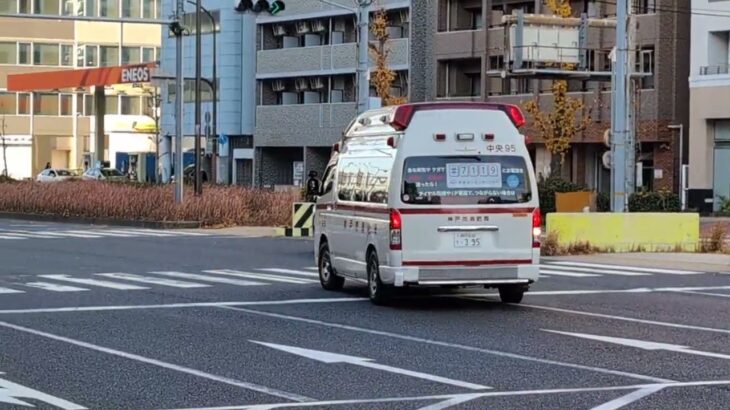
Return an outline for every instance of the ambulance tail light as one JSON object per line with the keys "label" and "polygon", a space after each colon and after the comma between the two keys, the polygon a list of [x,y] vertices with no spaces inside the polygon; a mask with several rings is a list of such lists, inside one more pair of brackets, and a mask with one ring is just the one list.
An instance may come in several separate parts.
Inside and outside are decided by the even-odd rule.
{"label": "ambulance tail light", "polygon": [[532,228],[533,244],[533,248],[540,248],[541,244],[540,241],[540,237],[542,233],[542,223],[541,212],[539,208],[537,208],[533,211],[532,220]]}
{"label": "ambulance tail light", "polygon": [[391,209],[390,212],[389,222],[390,228],[390,250],[402,250],[402,219],[401,215],[399,211],[395,209]]}
{"label": "ambulance tail light", "polygon": [[516,128],[520,128],[526,124],[526,120],[522,112],[518,106],[514,105],[504,105],[504,110],[514,124]]}

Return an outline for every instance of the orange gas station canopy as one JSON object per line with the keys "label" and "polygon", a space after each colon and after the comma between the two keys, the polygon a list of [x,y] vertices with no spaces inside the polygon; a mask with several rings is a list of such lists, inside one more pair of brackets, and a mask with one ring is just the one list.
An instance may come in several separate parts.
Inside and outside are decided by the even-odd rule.
{"label": "orange gas station canopy", "polygon": [[57,70],[59,71],[13,74],[7,76],[7,91],[37,91],[97,86],[109,86],[119,84],[148,83],[152,81],[152,71],[156,66],[155,62],[148,64],[142,64],[106,67],[71,70]]}

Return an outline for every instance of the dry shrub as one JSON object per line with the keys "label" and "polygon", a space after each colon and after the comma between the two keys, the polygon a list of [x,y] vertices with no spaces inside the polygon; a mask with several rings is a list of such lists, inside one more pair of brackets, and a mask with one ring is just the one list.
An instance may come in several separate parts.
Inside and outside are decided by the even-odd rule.
{"label": "dry shrub", "polygon": [[553,232],[549,232],[544,240],[541,245],[541,256],[560,256],[564,255],[565,250],[559,243],[558,237],[557,233]]}
{"label": "dry shrub", "polygon": [[202,197],[194,197],[192,188],[186,187],[184,204],[179,205],[174,202],[173,186],[139,185],[90,181],[69,181],[49,184],[26,182],[10,184],[0,184],[0,211],[36,214],[50,214],[68,217],[103,218],[146,221],[195,221],[207,226],[277,226],[291,224],[291,204],[299,199],[297,192],[277,192],[240,187],[216,186],[206,186]]}
{"label": "dry shrub", "polygon": [[718,223],[713,225],[709,237],[703,238],[701,239],[700,248],[701,252],[707,253],[711,253],[722,252],[725,250],[725,240],[727,233],[725,226],[722,224]]}

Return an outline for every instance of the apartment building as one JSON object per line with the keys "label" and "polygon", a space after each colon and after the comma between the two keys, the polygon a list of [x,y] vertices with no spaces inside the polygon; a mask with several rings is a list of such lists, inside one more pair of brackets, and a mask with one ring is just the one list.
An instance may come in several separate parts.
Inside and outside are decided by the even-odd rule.
{"label": "apartment building", "polygon": [[[8,148],[9,173],[16,178],[34,177],[47,163],[59,168],[80,168],[89,160],[90,138],[93,133],[94,111],[91,89],[70,89],[25,93],[6,92],[7,76],[11,74],[68,70],[79,68],[112,66],[155,61],[159,58],[160,30],[159,25],[47,20],[33,18],[34,15],[47,15],[128,18],[156,18],[160,12],[158,0],[1,0],[0,14],[21,14],[24,18],[0,17],[0,123]],[[108,128],[107,158],[116,149],[150,150],[149,133],[139,133],[135,126],[148,121],[155,106],[151,102],[152,94],[149,88],[127,86],[108,88],[106,105],[107,121],[114,125]],[[114,133],[120,133],[126,137],[117,141]],[[130,146],[130,139],[138,141]]]}
{"label": "apartment building", "polygon": [[[592,107],[593,122],[573,143],[560,172],[565,177],[603,192],[610,191],[610,169],[604,165],[609,147],[604,144],[605,131],[610,128],[611,96],[610,91],[611,51],[615,42],[615,3],[600,1],[571,1],[573,13],[570,23],[547,18],[551,13],[540,0],[439,0],[436,7],[429,0],[413,0],[411,5],[412,21],[410,100],[485,100],[523,105],[536,98],[544,111],[553,108],[551,89],[554,80],[567,80],[570,96],[581,100],[586,107]],[[674,0],[634,0],[632,10],[636,24],[631,44],[635,76],[633,98],[634,104],[634,127],[637,137],[637,184],[644,189],[678,189],[679,173],[679,125],[687,129],[689,93],[686,80],[689,75],[689,13],[681,13]],[[532,120],[524,132],[532,140],[531,151],[538,173],[550,174],[550,154],[546,150]],[[588,17],[585,26],[581,22],[581,13]],[[565,69],[564,64],[573,65],[572,69]]]}
{"label": "apartment building", "polygon": [[691,31],[691,73],[689,77],[690,95],[689,160],[689,206],[695,208],[703,208],[707,211],[718,210],[721,204],[720,197],[730,197],[730,105],[727,100],[730,93],[730,1],[694,0],[692,4]]}

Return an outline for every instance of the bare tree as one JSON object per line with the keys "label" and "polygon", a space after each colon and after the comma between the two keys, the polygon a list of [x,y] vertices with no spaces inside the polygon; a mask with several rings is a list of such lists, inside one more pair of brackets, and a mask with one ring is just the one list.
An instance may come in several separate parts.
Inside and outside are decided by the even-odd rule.
{"label": "bare tree", "polygon": [[0,120],[0,139],[2,144],[3,162],[4,167],[3,172],[3,176],[8,177],[9,175],[7,157],[7,147],[5,135],[6,122],[5,121],[5,116],[4,114]]}
{"label": "bare tree", "polygon": [[158,183],[161,181],[160,161],[160,137],[159,124],[160,120],[159,113],[159,109],[161,102],[160,90],[157,88],[148,91],[147,107],[151,112],[147,114],[154,120],[155,126],[155,182]]}
{"label": "bare tree", "polygon": [[375,13],[374,18],[371,22],[371,29],[377,41],[376,45],[370,45],[370,51],[375,59],[375,68],[372,73],[372,77],[376,90],[377,94],[381,99],[383,106],[396,105],[406,103],[406,98],[394,96],[390,94],[391,88],[398,75],[388,67],[388,59],[390,52],[386,45],[390,37],[388,31],[389,23],[387,13],[385,9],[380,9]]}

